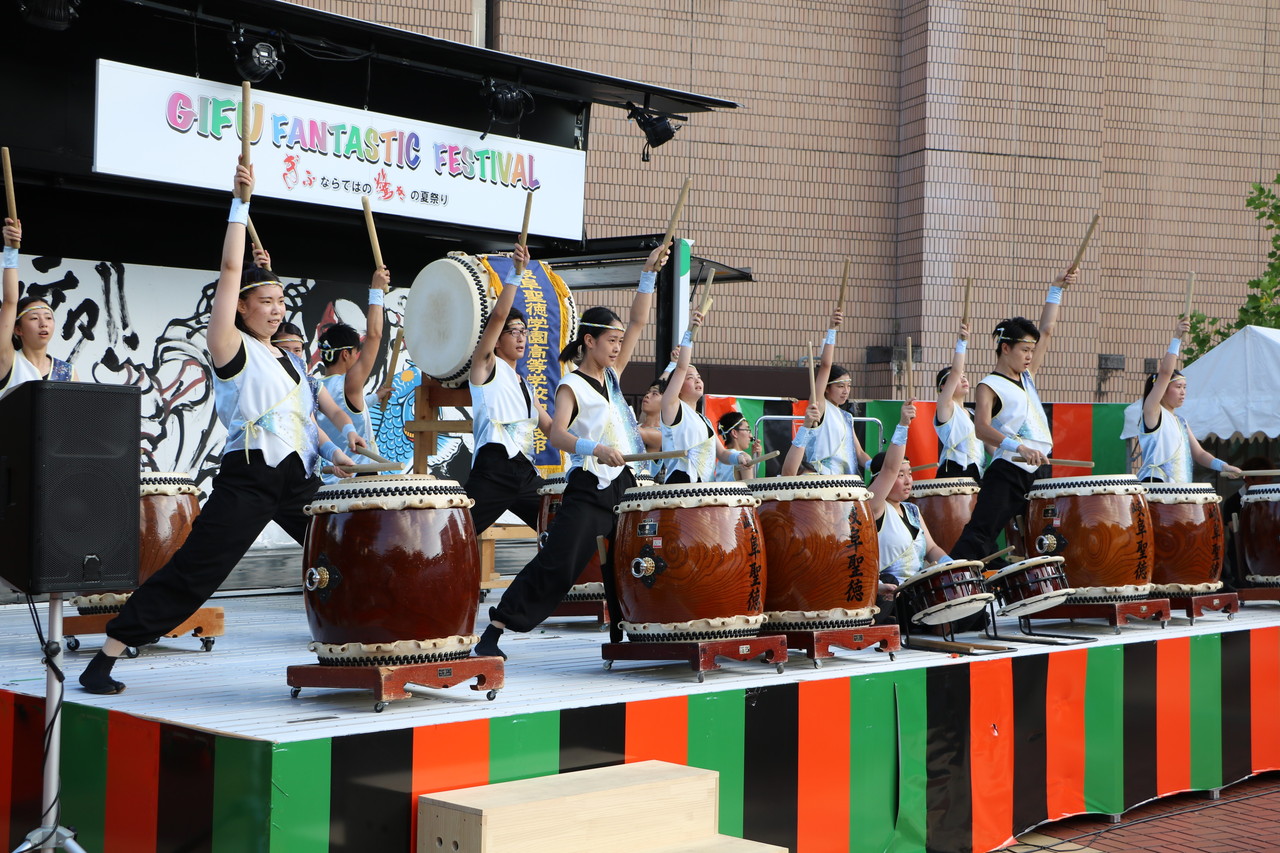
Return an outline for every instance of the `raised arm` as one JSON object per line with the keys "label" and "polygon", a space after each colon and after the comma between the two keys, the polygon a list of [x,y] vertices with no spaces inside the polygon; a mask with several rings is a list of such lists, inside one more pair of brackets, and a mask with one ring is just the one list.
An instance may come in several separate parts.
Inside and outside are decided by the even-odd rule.
{"label": "raised arm", "polygon": [[488,380],[493,368],[494,352],[518,293],[518,283],[529,262],[529,253],[526,247],[516,243],[513,252],[513,271],[503,283],[503,287],[498,299],[489,316],[484,330],[473,354],[470,378],[472,384],[479,385]]}
{"label": "raised arm", "polygon": [[640,284],[633,299],[627,326],[618,355],[614,363],[614,371],[620,377],[629,362],[643,328],[647,325],[652,306],[656,275],[667,260],[670,243],[656,247],[649,255],[644,266]]}
{"label": "raised arm", "polygon": [[220,270],[206,335],[207,345],[215,367],[223,367],[235,357],[241,346],[241,339],[235,324],[244,257],[249,206],[248,202],[241,202],[239,194],[243,186],[251,194],[254,183],[253,166],[240,165],[236,168],[233,199],[225,233]]}
{"label": "raised arm", "polygon": [[874,518],[879,518],[884,513],[888,496],[892,490],[901,472],[901,467],[905,458],[907,437],[909,427],[916,414],[914,400],[905,401],[900,412],[900,420],[889,446],[886,450],[882,466],[870,486],[871,498],[868,506]]}
{"label": "raised arm", "polygon": [[390,273],[385,265],[374,272],[370,284],[365,336],[359,357],[346,374],[344,382],[344,392],[349,400],[363,400],[365,386],[381,349],[385,314],[384,301],[390,282]]}
{"label": "raised arm", "polygon": [[958,336],[948,376],[938,393],[936,408],[936,419],[939,424],[946,424],[952,416],[954,407],[954,396],[959,388],[964,371],[969,328],[967,324],[961,322]]}
{"label": "raised arm", "polygon": [[1049,289],[1039,322],[1040,339],[1034,350],[1028,371],[1034,376],[1043,362],[1056,327],[1063,291],[1076,281],[1078,274],[1077,270],[1068,270],[1056,279]]}
{"label": "raised arm", "polygon": [[1162,415],[1162,407],[1161,402],[1167,390],[1178,362],[1181,341],[1189,331],[1189,321],[1185,318],[1178,320],[1174,337],[1159,363],[1153,387],[1144,400],[1142,409],[1143,423],[1146,431],[1153,431],[1159,426]]}
{"label": "raised arm", "polygon": [[820,411],[816,403],[810,402],[807,408],[803,426],[793,438],[792,443],[784,459],[781,475],[788,477],[797,475],[803,462],[810,438],[810,432],[820,419]]}
{"label": "raised arm", "polygon": [[16,247],[21,243],[21,222],[5,217],[3,231],[5,241],[3,272],[3,292],[0,304],[0,377],[5,377],[11,372],[16,352],[12,342],[16,319],[17,303],[19,299],[19,275],[18,271],[19,251]]}
{"label": "raised arm", "polygon": [[825,410],[825,391],[834,361],[834,354],[836,333],[842,324],[843,314],[841,307],[836,307],[831,316],[830,325],[825,335],[819,363],[816,369],[814,389],[818,399],[810,402],[818,406],[820,420]]}
{"label": "raised arm", "polygon": [[663,393],[661,411],[661,421],[669,426],[673,425],[679,409],[679,395],[686,378],[691,359],[692,337],[692,328],[700,327],[703,320],[702,314],[696,310],[691,313],[690,330],[686,330],[677,352],[676,366],[669,375],[667,385]]}

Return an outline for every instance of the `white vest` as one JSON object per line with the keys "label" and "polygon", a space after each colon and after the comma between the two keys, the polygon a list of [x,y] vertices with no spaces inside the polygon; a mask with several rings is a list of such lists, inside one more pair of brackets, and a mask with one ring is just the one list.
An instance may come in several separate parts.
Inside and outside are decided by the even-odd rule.
{"label": "white vest", "polygon": [[980,470],[984,461],[984,453],[982,444],[977,438],[972,417],[968,410],[960,403],[953,403],[952,415],[946,423],[935,423],[936,431],[942,447],[939,457],[939,464],[951,461],[963,467],[974,465]]}
{"label": "white vest", "polygon": [[473,463],[480,449],[491,442],[505,448],[507,459],[522,454],[531,460],[534,454],[535,431],[538,427],[538,411],[534,403],[534,391],[525,379],[504,360],[495,356],[493,376],[483,386],[468,382],[472,394],[474,447]]}
{"label": "white vest", "polygon": [[215,378],[215,407],[219,419],[228,432],[223,452],[253,449],[261,450],[268,465],[275,468],[291,453],[298,453],[307,472],[314,471],[317,456],[317,432],[312,418],[315,402],[302,362],[295,355],[287,354],[301,378],[295,383],[262,341],[241,332],[246,361],[240,372],[230,379]]}
{"label": "white vest", "polygon": [[685,456],[666,461],[666,477],[675,471],[685,471],[693,483],[714,481],[717,461],[717,442],[714,429],[707,418],[680,399],[678,409],[680,418],[676,425],[662,424],[662,451],[687,450]]}
{"label": "white vest", "polygon": [[[1022,387],[1005,377],[994,373],[987,376],[979,383],[989,386],[1001,400],[1001,409],[992,419],[992,426],[1007,437],[1013,437],[1020,443],[1049,455],[1052,449],[1052,436],[1045,413],[1030,373],[1022,372]],[[994,458],[1003,459],[1029,472],[1035,472],[1038,466],[1023,462],[1011,462],[1016,453],[996,448]]]}
{"label": "white vest", "polygon": [[917,531],[914,538],[903,519],[890,503],[886,503],[878,534],[880,572],[891,574],[900,582],[916,574],[923,568],[926,551],[926,544],[920,510],[909,501],[901,504],[905,514]]}
{"label": "white vest", "polygon": [[1160,424],[1154,431],[1147,432],[1140,412],[1140,428],[1137,438],[1143,462],[1136,476],[1140,479],[1154,477],[1168,483],[1188,483],[1192,481],[1193,469],[1188,427],[1184,419],[1162,406]]}
{"label": "white vest", "polygon": [[855,436],[852,416],[827,400],[822,421],[812,429],[806,452],[806,459],[819,475],[860,475],[857,465],[858,460],[854,445]]}
{"label": "white vest", "polygon": [[[357,431],[373,451],[377,453],[377,446],[374,440],[367,402],[363,411],[355,412],[350,409],[345,394],[345,384],[346,376],[342,374],[333,374],[319,378],[319,384],[326,389],[335,402],[351,419]],[[338,427],[322,412],[317,412],[316,418],[319,428],[357,464],[373,462],[373,460],[349,450],[343,431]],[[330,485],[340,482],[340,478],[331,474],[322,474],[322,481],[326,484]]]}
{"label": "white vest", "polygon": [[15,351],[12,366],[5,382],[0,388],[0,400],[5,397],[20,385],[30,381],[38,381],[42,378],[34,365],[19,352]]}
{"label": "white vest", "polygon": [[[616,371],[606,367],[604,382],[608,395],[608,400],[575,370],[561,379],[560,386],[567,386],[575,397],[578,412],[568,427],[568,432],[576,437],[612,446],[624,454],[637,454],[645,452],[633,411],[623,397]],[[594,456],[582,456],[574,452],[570,457],[569,472],[576,468],[582,468],[596,475],[599,489],[607,488],[626,466],[617,467],[605,465]]]}

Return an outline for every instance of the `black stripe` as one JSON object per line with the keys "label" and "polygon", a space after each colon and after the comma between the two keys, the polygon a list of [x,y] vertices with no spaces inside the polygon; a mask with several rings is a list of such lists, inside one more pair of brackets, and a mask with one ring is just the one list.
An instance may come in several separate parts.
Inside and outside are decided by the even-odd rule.
{"label": "black stripe", "polygon": [[970,669],[967,664],[928,668],[926,679],[927,688],[926,819],[926,845],[928,850],[967,852],[972,849],[972,789],[970,753]]}
{"label": "black stripe", "polygon": [[414,849],[411,834],[411,809],[418,807],[412,797],[413,729],[405,729],[337,737],[331,739],[331,765],[329,850],[333,853],[366,853],[370,851],[401,851]]}
{"label": "black stripe", "polygon": [[1155,643],[1151,641],[1124,645],[1123,674],[1124,693],[1123,712],[1123,778],[1125,807],[1130,808],[1157,796],[1157,773],[1158,743],[1155,723],[1156,717],[1157,685],[1156,681],[1157,653]]}
{"label": "black stripe", "polygon": [[625,702],[609,705],[564,709],[560,711],[560,772],[569,772],[597,767],[621,764],[625,761],[625,733],[626,727]]}
{"label": "black stripe", "polygon": [[1014,730],[1014,791],[1013,829],[1016,835],[1047,820],[1047,710],[1045,705],[1049,654],[1037,654],[1012,658]]}
{"label": "black stripe", "polygon": [[746,689],[745,698],[744,807],[743,826],[744,838],[792,849],[797,846],[798,758],[798,683]]}
{"label": "black stripe", "polygon": [[162,724],[160,728],[156,849],[194,853],[212,850],[215,735],[171,724]]}
{"label": "black stripe", "polygon": [[1251,631],[1231,631],[1221,634],[1222,710],[1222,783],[1229,785],[1252,774],[1251,712]]}
{"label": "black stripe", "polygon": [[11,747],[13,751],[10,772],[11,794],[10,803],[0,803],[0,808],[9,808],[9,835],[4,850],[11,850],[19,846],[29,832],[41,826],[44,705],[42,698],[14,693],[14,716]]}

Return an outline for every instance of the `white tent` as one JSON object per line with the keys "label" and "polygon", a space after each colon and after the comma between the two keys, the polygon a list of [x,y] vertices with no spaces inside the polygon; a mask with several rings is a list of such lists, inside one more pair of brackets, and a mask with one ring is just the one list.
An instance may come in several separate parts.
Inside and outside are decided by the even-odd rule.
{"label": "white tent", "polygon": [[[1177,411],[1185,419],[1194,435],[1201,440],[1211,436],[1227,439],[1237,436],[1248,438],[1260,433],[1269,438],[1280,436],[1280,330],[1256,326],[1247,326],[1213,348],[1183,370],[1188,382],[1187,402]],[[1136,401],[1126,408],[1123,439],[1137,436],[1142,401]]]}

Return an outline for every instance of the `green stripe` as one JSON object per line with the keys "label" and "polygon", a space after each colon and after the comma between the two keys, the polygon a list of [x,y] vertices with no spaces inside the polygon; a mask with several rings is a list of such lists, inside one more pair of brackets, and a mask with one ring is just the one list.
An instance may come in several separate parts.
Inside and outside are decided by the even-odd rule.
{"label": "green stripe", "polygon": [[[873,457],[886,446],[901,415],[902,401],[867,401],[866,406],[866,416],[878,419],[883,427],[883,435],[877,436],[877,427],[872,424],[867,425],[865,448],[867,453]],[[884,445],[880,443],[883,438]]]}
{"label": "green stripe", "polygon": [[1216,634],[1192,636],[1190,643],[1190,733],[1191,741],[1190,782],[1193,789],[1207,790],[1222,787],[1222,701],[1221,636]]}
{"label": "green stripe", "polygon": [[1120,438],[1124,423],[1124,411],[1127,405],[1119,402],[1108,404],[1094,404],[1092,408],[1092,448],[1095,474],[1128,474],[1128,463],[1126,442]]}
{"label": "green stripe", "polygon": [[1124,711],[1123,686],[1123,645],[1089,649],[1085,696],[1085,770],[1084,791],[1086,812],[1118,814],[1125,812],[1123,767],[1124,751],[1123,723]]}
{"label": "green stripe", "polygon": [[850,678],[851,714],[849,850],[890,850],[900,853],[925,850],[926,786],[926,740],[925,671],[919,670]]}
{"label": "green stripe", "polygon": [[745,708],[745,693],[741,689],[719,693],[690,696],[688,703],[688,765],[717,771],[719,775],[719,832],[741,838],[743,831]]}
{"label": "green stripe", "polygon": [[107,770],[108,712],[104,709],[65,702],[62,709],[62,736],[60,760],[63,825],[73,823],[78,831],[77,842],[88,850],[102,850],[105,840],[105,801]]}
{"label": "green stripe", "polygon": [[489,728],[490,746],[490,783],[495,783],[558,774],[560,765],[560,715],[558,710],[531,714],[491,719]]}
{"label": "green stripe", "polygon": [[270,834],[270,853],[327,853],[329,846],[331,779],[331,739],[319,739],[310,741],[271,745]]}
{"label": "green stripe", "polygon": [[252,851],[269,851],[270,819],[272,744],[266,741],[220,736],[215,742],[212,850],[216,853],[248,853]]}
{"label": "green stripe", "polygon": [[[764,413],[764,402],[758,399],[738,397],[736,401],[736,408],[743,414],[751,428],[753,436],[760,437],[764,429],[757,431],[756,422]],[[761,463],[757,468],[756,476],[761,477],[765,475],[764,470],[765,463]],[[785,456],[786,448],[780,448]],[[762,429],[765,424],[761,424]]]}
{"label": "green stripe", "polygon": [[677,265],[676,268],[676,274],[677,278],[688,278],[690,274],[691,262],[691,242],[682,238],[675,239],[676,244],[674,248]]}

